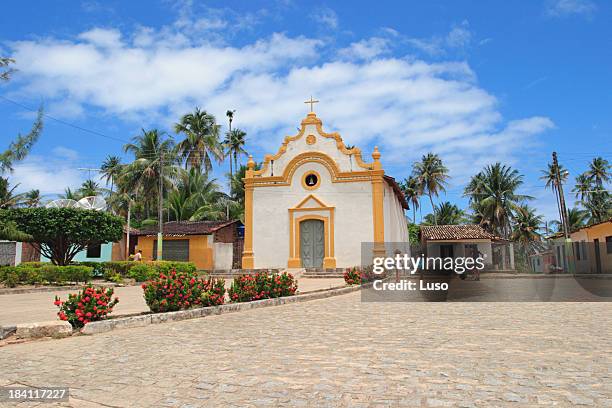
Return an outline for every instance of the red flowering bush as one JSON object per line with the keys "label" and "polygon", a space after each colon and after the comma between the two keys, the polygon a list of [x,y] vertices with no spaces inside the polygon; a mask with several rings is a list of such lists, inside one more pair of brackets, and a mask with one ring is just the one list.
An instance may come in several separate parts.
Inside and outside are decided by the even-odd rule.
{"label": "red flowering bush", "polygon": [[362,280],[359,270],[355,267],[352,268],[347,268],[344,273],[344,279],[346,284],[351,285],[360,285]]}
{"label": "red flowering bush", "polygon": [[153,279],[148,281],[142,285],[146,302],[152,312],[164,312],[175,311],[195,307],[219,305],[224,303],[225,289],[225,283],[223,279],[216,279],[212,278],[208,280],[197,277],[194,273],[184,272],[179,273],[172,269],[168,274],[162,272]]}
{"label": "red flowering bush", "polygon": [[90,284],[79,293],[69,295],[67,300],[63,301],[56,295],[54,303],[59,309],[58,316],[61,320],[67,321],[75,328],[82,327],[89,322],[103,320],[111,313],[113,308],[120,300],[116,297],[112,299],[114,292],[113,288],[93,288]]}
{"label": "red flowering bush", "polygon": [[285,272],[281,274],[269,274],[265,272],[258,272],[253,275],[240,275],[234,279],[228,293],[229,297],[232,302],[244,302],[256,300],[294,295],[297,290],[297,283],[292,274]]}

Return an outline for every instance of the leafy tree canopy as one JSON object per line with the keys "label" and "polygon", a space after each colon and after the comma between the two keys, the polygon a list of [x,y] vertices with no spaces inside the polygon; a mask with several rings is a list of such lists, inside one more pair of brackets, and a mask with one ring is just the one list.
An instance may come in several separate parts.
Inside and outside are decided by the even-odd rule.
{"label": "leafy tree canopy", "polygon": [[72,208],[18,208],[0,211],[0,225],[15,225],[17,230],[30,237],[26,240],[33,244],[41,253],[57,265],[68,265],[77,253],[87,248],[86,246],[118,241],[122,235],[122,219],[104,212]]}

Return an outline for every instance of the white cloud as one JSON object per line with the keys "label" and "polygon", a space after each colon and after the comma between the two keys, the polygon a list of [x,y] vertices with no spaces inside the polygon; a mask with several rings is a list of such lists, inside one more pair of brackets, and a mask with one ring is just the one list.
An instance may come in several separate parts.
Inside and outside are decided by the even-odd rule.
{"label": "white cloud", "polygon": [[446,35],[442,36],[434,36],[427,38],[406,38],[405,41],[410,45],[432,56],[444,55],[448,50],[454,50],[463,51],[471,45],[473,35],[469,28],[469,22],[465,20],[460,24],[454,25]]}
{"label": "white cloud", "polygon": [[324,25],[331,29],[337,29],[339,25],[338,17],[334,10],[326,7],[322,7],[312,13],[310,17],[315,23],[319,24],[319,23]]}
{"label": "white cloud", "polygon": [[550,2],[546,10],[547,15],[555,17],[563,17],[571,15],[580,15],[591,16],[597,9],[596,4],[590,0],[555,0]]}
{"label": "white cloud", "polygon": [[14,166],[14,171],[11,175],[11,183],[15,185],[19,184],[17,191],[22,192],[37,189],[44,195],[48,196],[52,199],[58,194],[62,193],[66,187],[74,188],[79,186],[83,179],[83,175],[77,168],[76,160],[78,159],[78,153],[72,150],[64,147],[58,146],[52,150],[52,154],[43,156],[35,155],[28,156],[24,161],[19,163]]}
{"label": "white cloud", "polygon": [[[306,109],[302,101],[311,95],[322,101],[316,108],[327,129],[339,130],[348,143],[361,146],[366,151],[378,142],[383,150],[383,160],[404,174],[408,162],[428,151],[438,151],[457,175],[466,175],[493,158],[512,162],[518,150],[523,148],[536,136],[553,126],[549,119],[540,117],[524,118],[505,123],[498,109],[496,98],[478,85],[475,74],[466,62],[431,63],[411,58],[389,57],[386,39],[375,37],[356,42],[343,50],[335,50],[318,39],[277,34],[240,47],[196,42],[187,34],[165,28],[157,30],[140,27],[134,36],[119,35],[113,30],[98,29],[94,38],[90,35],[71,40],[48,39],[12,43],[13,55],[19,63],[20,74],[25,79],[20,91],[44,98],[52,104],[66,101],[83,107],[93,107],[125,120],[136,121],[138,126],[170,124],[195,106],[205,108],[222,120],[227,109],[237,109],[236,125],[245,128],[250,136],[249,149],[258,156],[275,151],[285,134],[293,134]],[[445,37],[450,47],[465,47],[471,42],[471,35],[453,30]],[[127,38],[115,48],[101,43],[100,38],[123,38]],[[322,55],[345,55],[346,59],[321,61]],[[467,23],[463,23],[455,29],[467,31]]]}
{"label": "white cloud", "polygon": [[122,46],[121,39],[121,34],[118,30],[110,29],[95,28],[91,30],[83,33],[79,35],[79,38],[85,40],[94,45],[102,47],[114,48]]}
{"label": "white cloud", "polygon": [[347,47],[338,51],[338,55],[343,58],[352,59],[362,59],[366,60],[371,59],[383,54],[387,54],[389,51],[389,40],[381,37],[374,37],[362,40],[351,44]]}

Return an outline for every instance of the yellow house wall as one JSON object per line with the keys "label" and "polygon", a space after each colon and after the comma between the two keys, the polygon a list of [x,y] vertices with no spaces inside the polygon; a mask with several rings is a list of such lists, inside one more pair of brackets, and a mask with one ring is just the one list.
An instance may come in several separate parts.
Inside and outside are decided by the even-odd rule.
{"label": "yellow house wall", "polygon": [[[212,247],[212,235],[192,235],[194,236],[174,237],[164,237],[163,240],[189,240],[189,261],[194,263],[199,270],[212,270],[214,263],[214,255]],[[136,250],[142,250],[143,260],[148,261],[153,260],[154,242],[157,238],[154,236],[140,236]]]}
{"label": "yellow house wall", "polygon": [[599,243],[602,271],[604,273],[612,273],[612,253],[610,254],[607,253],[606,241],[606,237],[612,236],[612,222],[609,222],[601,224],[589,228],[586,230],[588,239],[589,242],[593,242],[595,239],[599,239]]}

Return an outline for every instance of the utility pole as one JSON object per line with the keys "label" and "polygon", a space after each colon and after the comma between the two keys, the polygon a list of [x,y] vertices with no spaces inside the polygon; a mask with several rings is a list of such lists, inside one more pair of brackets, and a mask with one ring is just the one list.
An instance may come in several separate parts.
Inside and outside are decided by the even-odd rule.
{"label": "utility pole", "polygon": [[564,235],[566,240],[569,239],[569,232],[568,219],[563,190],[560,172],[558,162],[557,153],[553,151],[552,155],[553,165],[555,170],[555,174],[557,182],[557,186],[559,193],[559,200],[561,221],[563,226]]}
{"label": "utility pole", "polygon": [[553,164],[555,171],[559,196],[559,202],[561,219],[565,240],[565,249],[568,268],[568,272],[573,273],[574,269],[573,260],[573,250],[570,235],[570,227],[568,223],[569,219],[566,207],[558,162],[557,153],[553,152],[552,154]]}
{"label": "utility pole", "polygon": [[159,261],[163,259],[163,221],[163,158],[163,153],[160,153],[159,162],[159,184],[158,188],[159,192],[158,197],[158,221],[159,227],[157,241],[157,260]]}

